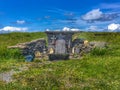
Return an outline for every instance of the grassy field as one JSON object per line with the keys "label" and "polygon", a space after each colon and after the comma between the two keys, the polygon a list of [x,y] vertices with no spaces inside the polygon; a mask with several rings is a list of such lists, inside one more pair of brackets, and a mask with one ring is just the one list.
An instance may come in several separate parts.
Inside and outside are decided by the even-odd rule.
{"label": "grassy field", "polygon": [[0,73],[2,73],[6,71],[10,71],[12,69],[19,71],[18,68],[26,66],[28,69],[19,73],[14,74],[13,77],[14,78],[13,82],[7,83],[0,81],[0,90],[120,90],[120,33],[94,33],[90,32],[92,33],[79,33],[74,35],[73,38],[77,37],[76,36],[80,38],[84,38],[90,41],[104,41],[109,43],[108,47],[106,48],[101,49],[97,48],[92,51],[88,54],[84,55],[82,59],[78,60],[54,61],[50,62],[52,61],[41,60],[36,62],[36,61],[29,63],[24,62],[24,58],[17,49],[13,50],[7,49],[7,46],[14,45],[18,43],[29,41],[43,37],[44,39],[47,36],[43,33],[12,33],[8,34],[0,35]]}

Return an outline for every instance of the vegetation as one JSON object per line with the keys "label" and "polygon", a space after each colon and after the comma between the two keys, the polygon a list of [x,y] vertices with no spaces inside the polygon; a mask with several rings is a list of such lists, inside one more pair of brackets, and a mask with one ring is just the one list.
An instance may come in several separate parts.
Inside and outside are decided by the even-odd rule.
{"label": "vegetation", "polygon": [[12,69],[16,69],[24,65],[28,67],[28,70],[26,70],[16,74],[13,75],[14,80],[13,82],[7,83],[0,81],[0,90],[99,90],[119,90],[120,88],[120,40],[120,33],[96,33],[90,32],[92,33],[79,33],[74,35],[73,38],[79,37],[87,39],[89,41],[103,41],[108,42],[108,47],[106,48],[96,48],[89,53],[90,54],[85,55],[79,60],[51,61],[47,61],[43,60],[35,62],[36,61],[29,63],[24,62],[24,59],[20,53],[19,50],[13,50],[7,49],[7,46],[14,45],[18,43],[24,42],[43,37],[46,38],[46,35],[43,33],[12,33],[8,34],[0,35],[0,72],[3,72],[8,71]]}
{"label": "vegetation", "polygon": [[13,49],[11,50],[12,49],[7,49],[8,46],[16,45],[16,44],[25,42],[40,38],[45,38],[46,39],[45,35],[46,37],[45,33],[40,32],[34,33],[20,33],[14,32],[16,33],[5,34],[1,34],[0,37],[0,61],[7,60],[8,62],[8,59],[21,59],[22,57],[19,50],[17,49]]}

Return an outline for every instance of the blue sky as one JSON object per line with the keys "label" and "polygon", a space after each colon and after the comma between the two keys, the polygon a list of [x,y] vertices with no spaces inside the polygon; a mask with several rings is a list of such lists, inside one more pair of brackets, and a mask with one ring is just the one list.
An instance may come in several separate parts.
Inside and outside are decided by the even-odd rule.
{"label": "blue sky", "polygon": [[120,0],[0,0],[0,31],[43,31],[47,29],[53,30],[60,29],[62,30],[65,26],[67,29],[72,28],[76,28],[85,31],[120,31]]}

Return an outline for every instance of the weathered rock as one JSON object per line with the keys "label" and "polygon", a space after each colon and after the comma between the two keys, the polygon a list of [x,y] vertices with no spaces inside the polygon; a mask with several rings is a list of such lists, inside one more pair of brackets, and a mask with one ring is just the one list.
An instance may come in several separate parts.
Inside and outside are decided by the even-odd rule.
{"label": "weathered rock", "polygon": [[73,47],[72,51],[73,49],[72,53],[76,54],[80,54],[81,52],[85,52],[86,53],[91,51],[92,47],[90,46],[88,41],[84,39],[75,39],[73,42]]}
{"label": "weathered rock", "polygon": [[107,46],[107,42],[93,41],[95,42],[92,42],[88,43],[92,46],[99,48],[103,48]]}

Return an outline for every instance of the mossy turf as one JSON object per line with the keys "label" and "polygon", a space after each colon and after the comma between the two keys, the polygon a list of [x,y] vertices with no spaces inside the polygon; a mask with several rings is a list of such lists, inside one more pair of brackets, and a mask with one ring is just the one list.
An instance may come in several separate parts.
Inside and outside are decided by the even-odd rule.
{"label": "mossy turf", "polygon": [[40,33],[36,32],[37,33],[12,33],[8,34],[0,35],[0,71],[1,73],[12,69],[16,69],[20,67],[22,65],[27,65],[28,69],[28,70],[13,75],[14,81],[9,83],[6,83],[2,81],[0,81],[0,90],[119,90],[120,88],[120,37],[120,33],[97,33],[93,32],[89,33],[90,32],[84,33],[79,33],[74,35],[73,38],[77,38],[75,37],[87,39],[89,41],[104,41],[108,43],[108,47],[106,48],[101,49],[97,48],[93,50],[88,54],[84,55],[82,59],[78,60],[69,60],[53,61],[39,60],[32,62],[28,63],[24,62],[24,57],[20,54],[19,50],[11,50],[7,49],[7,46],[11,45],[15,45],[15,44],[28,41],[42,37],[46,39],[46,35],[44,33]]}

